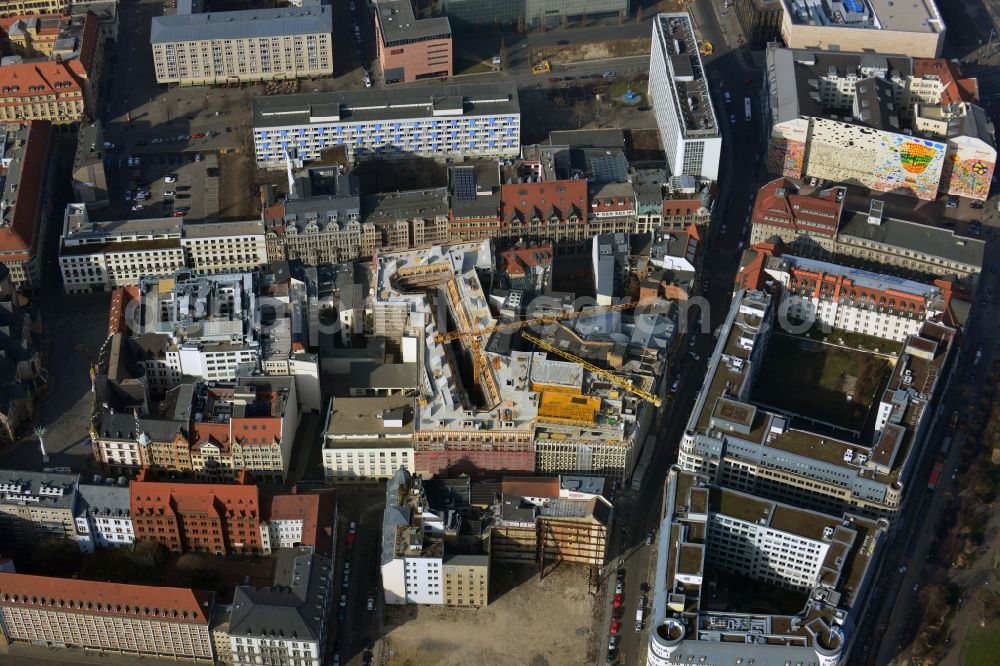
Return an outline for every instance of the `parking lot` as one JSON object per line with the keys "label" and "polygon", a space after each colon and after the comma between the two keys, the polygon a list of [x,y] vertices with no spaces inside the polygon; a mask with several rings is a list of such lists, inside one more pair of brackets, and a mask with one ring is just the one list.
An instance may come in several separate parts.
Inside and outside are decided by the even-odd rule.
{"label": "parking lot", "polygon": [[111,204],[109,208],[94,213],[95,219],[150,218],[177,216],[192,221],[218,221],[220,176],[217,155],[213,153],[149,153],[138,156],[138,164],[131,155],[119,154],[111,157],[107,166]]}

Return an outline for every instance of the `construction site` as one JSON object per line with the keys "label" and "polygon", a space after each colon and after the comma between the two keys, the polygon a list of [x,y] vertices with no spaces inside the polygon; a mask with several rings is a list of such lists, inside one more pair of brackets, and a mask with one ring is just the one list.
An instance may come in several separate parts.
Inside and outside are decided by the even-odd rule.
{"label": "construction site", "polygon": [[584,309],[554,308],[523,318],[523,309],[501,319],[490,308],[495,253],[491,241],[382,253],[376,257],[376,282],[372,299],[373,333],[418,355],[420,371],[414,435],[414,463],[417,474],[467,473],[482,475],[488,473],[592,474],[625,481],[630,476],[663,391],[664,347],[633,343],[631,331],[643,318],[669,316],[669,302],[655,298]]}

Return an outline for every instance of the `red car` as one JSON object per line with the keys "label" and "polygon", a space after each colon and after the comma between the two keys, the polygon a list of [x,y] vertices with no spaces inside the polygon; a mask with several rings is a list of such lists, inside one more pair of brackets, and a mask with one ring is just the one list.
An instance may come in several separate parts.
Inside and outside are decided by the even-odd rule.
{"label": "red car", "polygon": [[180,210],[175,210],[173,214],[174,217],[182,217],[186,216],[187,212],[188,211]]}
{"label": "red car", "polygon": [[198,132],[200,133],[196,133],[192,134],[192,139],[200,139],[205,137],[205,135],[206,134]]}
{"label": "red car", "polygon": [[619,592],[614,595],[614,599],[613,604],[614,608],[618,608],[621,607],[622,603],[622,596]]}
{"label": "red car", "polygon": [[615,635],[619,633],[621,625],[619,621],[616,620],[611,623],[610,631],[611,635]]}

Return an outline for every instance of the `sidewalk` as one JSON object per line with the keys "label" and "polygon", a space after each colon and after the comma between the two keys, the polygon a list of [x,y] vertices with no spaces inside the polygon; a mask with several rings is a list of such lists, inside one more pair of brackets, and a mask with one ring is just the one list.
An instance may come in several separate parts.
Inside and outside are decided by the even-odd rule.
{"label": "sidewalk", "polygon": [[40,666],[71,663],[111,665],[118,666],[131,666],[137,664],[145,664],[149,666],[183,663],[197,663],[179,659],[157,659],[126,654],[108,653],[104,654],[73,648],[61,648],[36,646],[20,643],[0,646],[0,664],[30,664]]}

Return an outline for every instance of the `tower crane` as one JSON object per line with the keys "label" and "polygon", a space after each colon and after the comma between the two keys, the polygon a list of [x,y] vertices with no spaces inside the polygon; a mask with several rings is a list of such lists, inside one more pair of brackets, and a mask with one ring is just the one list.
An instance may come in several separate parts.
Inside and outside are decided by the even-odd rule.
{"label": "tower crane", "polygon": [[530,334],[522,332],[521,337],[544,350],[555,354],[567,360],[580,365],[590,372],[601,377],[620,389],[627,391],[651,403],[658,408],[663,403],[658,396],[634,386],[630,381],[590,363],[584,359],[548,343]]}
{"label": "tower crane", "polygon": [[[480,364],[486,364],[481,352],[481,339],[495,332],[517,330],[539,325],[546,325],[606,312],[621,311],[632,309],[651,300],[644,300],[597,307],[576,312],[542,316],[535,318],[502,323],[476,330],[461,330],[436,334],[435,341],[442,343],[469,337],[473,357],[474,380],[478,385],[481,373]],[[581,358],[553,346],[522,330],[521,336],[544,350],[558,355],[570,361],[581,365],[587,370],[603,378],[619,388],[634,394],[659,407],[662,401],[656,396],[640,389],[627,380],[596,366]]]}

